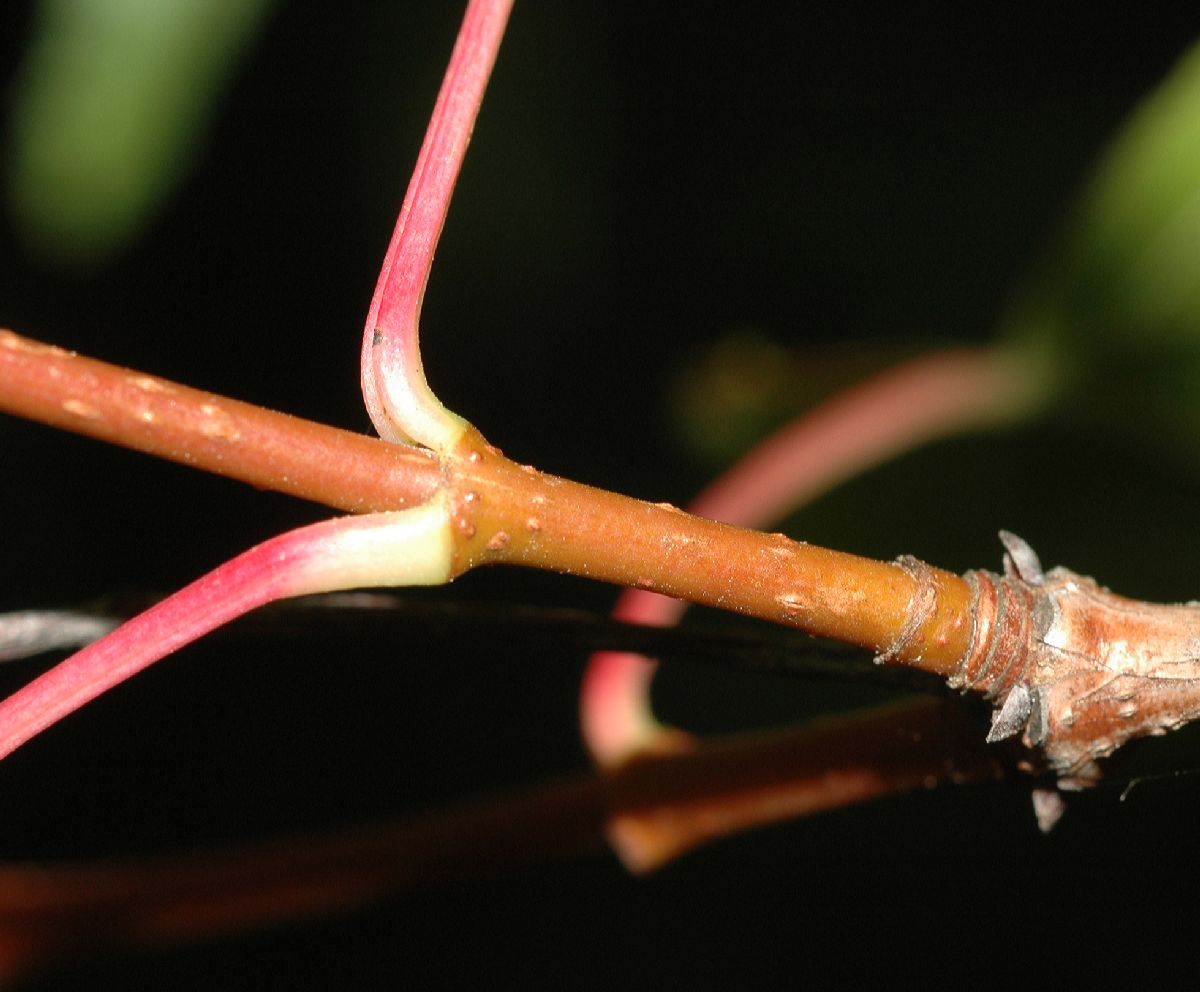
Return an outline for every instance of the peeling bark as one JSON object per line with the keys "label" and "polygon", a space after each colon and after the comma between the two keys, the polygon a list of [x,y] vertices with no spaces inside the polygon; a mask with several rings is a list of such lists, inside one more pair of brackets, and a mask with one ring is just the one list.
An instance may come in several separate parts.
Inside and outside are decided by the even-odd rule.
{"label": "peeling bark", "polygon": [[1045,768],[1056,774],[1061,788],[1078,789],[1092,785],[1101,777],[1098,762],[1132,739],[1161,735],[1200,716],[1200,604],[1159,605],[1124,598],[1099,585],[1095,580],[1059,566],[1044,574],[1034,552],[1015,535],[1001,534],[1007,549],[1004,576],[977,570],[965,576],[975,590],[973,644],[949,682],[955,687],[981,692],[997,704],[988,740],[994,742],[1017,736]]}

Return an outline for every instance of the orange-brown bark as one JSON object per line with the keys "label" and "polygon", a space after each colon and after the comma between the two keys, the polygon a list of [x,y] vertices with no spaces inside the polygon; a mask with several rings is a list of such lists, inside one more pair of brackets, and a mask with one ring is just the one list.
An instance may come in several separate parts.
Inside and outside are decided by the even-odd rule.
{"label": "orange-brown bark", "polygon": [[450,467],[463,548],[461,571],[482,563],[517,564],[559,571],[652,591],[790,626],[871,649],[884,658],[948,676],[970,644],[972,590],[962,578],[909,559],[885,563],[792,540],[783,535],[749,531],[691,515],[666,504],[652,504],[555,477],[507,460],[475,434],[468,434]]}
{"label": "orange-brown bark", "polygon": [[425,451],[397,445],[282,414],[77,355],[0,329],[0,412],[5,412],[250,483],[352,512],[368,512],[400,508],[426,501],[441,483],[438,463]]}

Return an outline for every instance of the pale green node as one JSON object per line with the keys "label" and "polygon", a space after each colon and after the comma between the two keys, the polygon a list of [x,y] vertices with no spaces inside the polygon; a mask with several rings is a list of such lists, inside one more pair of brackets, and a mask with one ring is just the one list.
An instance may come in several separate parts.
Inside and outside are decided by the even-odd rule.
{"label": "pale green node", "polygon": [[118,252],[132,240],[183,174],[220,89],[268,7],[271,0],[41,0],[31,47],[19,74],[8,152],[8,197],[16,223],[30,246],[58,260],[94,264]]}

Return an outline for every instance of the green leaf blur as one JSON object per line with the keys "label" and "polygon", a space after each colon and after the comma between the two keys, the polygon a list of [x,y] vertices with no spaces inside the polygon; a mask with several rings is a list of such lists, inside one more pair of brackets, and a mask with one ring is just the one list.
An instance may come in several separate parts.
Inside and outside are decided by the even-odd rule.
{"label": "green leaf blur", "polygon": [[1101,158],[1059,240],[1003,324],[1006,336],[1022,347],[1041,354],[1057,376],[1064,406],[1073,414],[1104,429],[1195,455],[1200,427],[1200,45],[1193,45],[1160,87],[1141,103]]}
{"label": "green leaf blur", "polygon": [[96,266],[122,251],[136,236],[183,177],[225,80],[267,10],[270,0],[42,0],[33,39],[18,81],[6,192],[14,218],[28,246],[54,261]]}

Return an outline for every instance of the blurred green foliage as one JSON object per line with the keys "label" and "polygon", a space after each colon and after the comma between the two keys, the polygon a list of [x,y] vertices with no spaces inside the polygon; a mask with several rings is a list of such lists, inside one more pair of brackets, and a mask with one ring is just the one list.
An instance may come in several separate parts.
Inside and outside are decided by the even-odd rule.
{"label": "blurred green foliage", "polygon": [[1159,88],[1140,104],[1102,156],[1058,238],[1009,312],[1002,329],[1008,339],[1043,356],[1058,378],[1060,406],[1071,415],[1105,430],[1181,451],[1194,461],[1200,432],[1200,45],[1192,45]]}
{"label": "blurred green foliage", "polygon": [[[1163,84],[1140,103],[1103,154],[1053,242],[1000,322],[1000,341],[1031,357],[1046,379],[1048,405],[1092,427],[1142,443],[1149,441],[1196,460],[1200,433],[1200,44],[1185,53]],[[678,433],[692,449],[714,464],[731,459],[768,431],[851,383],[902,358],[895,348],[806,349],[796,354],[771,343],[764,335],[737,332],[694,359],[675,386],[671,405]]]}
{"label": "blurred green foliage", "polygon": [[271,3],[265,0],[41,0],[34,35],[18,81],[9,153],[7,193],[12,213],[25,240],[34,249],[56,261],[95,266],[121,251],[143,228],[185,173],[221,89]]}

